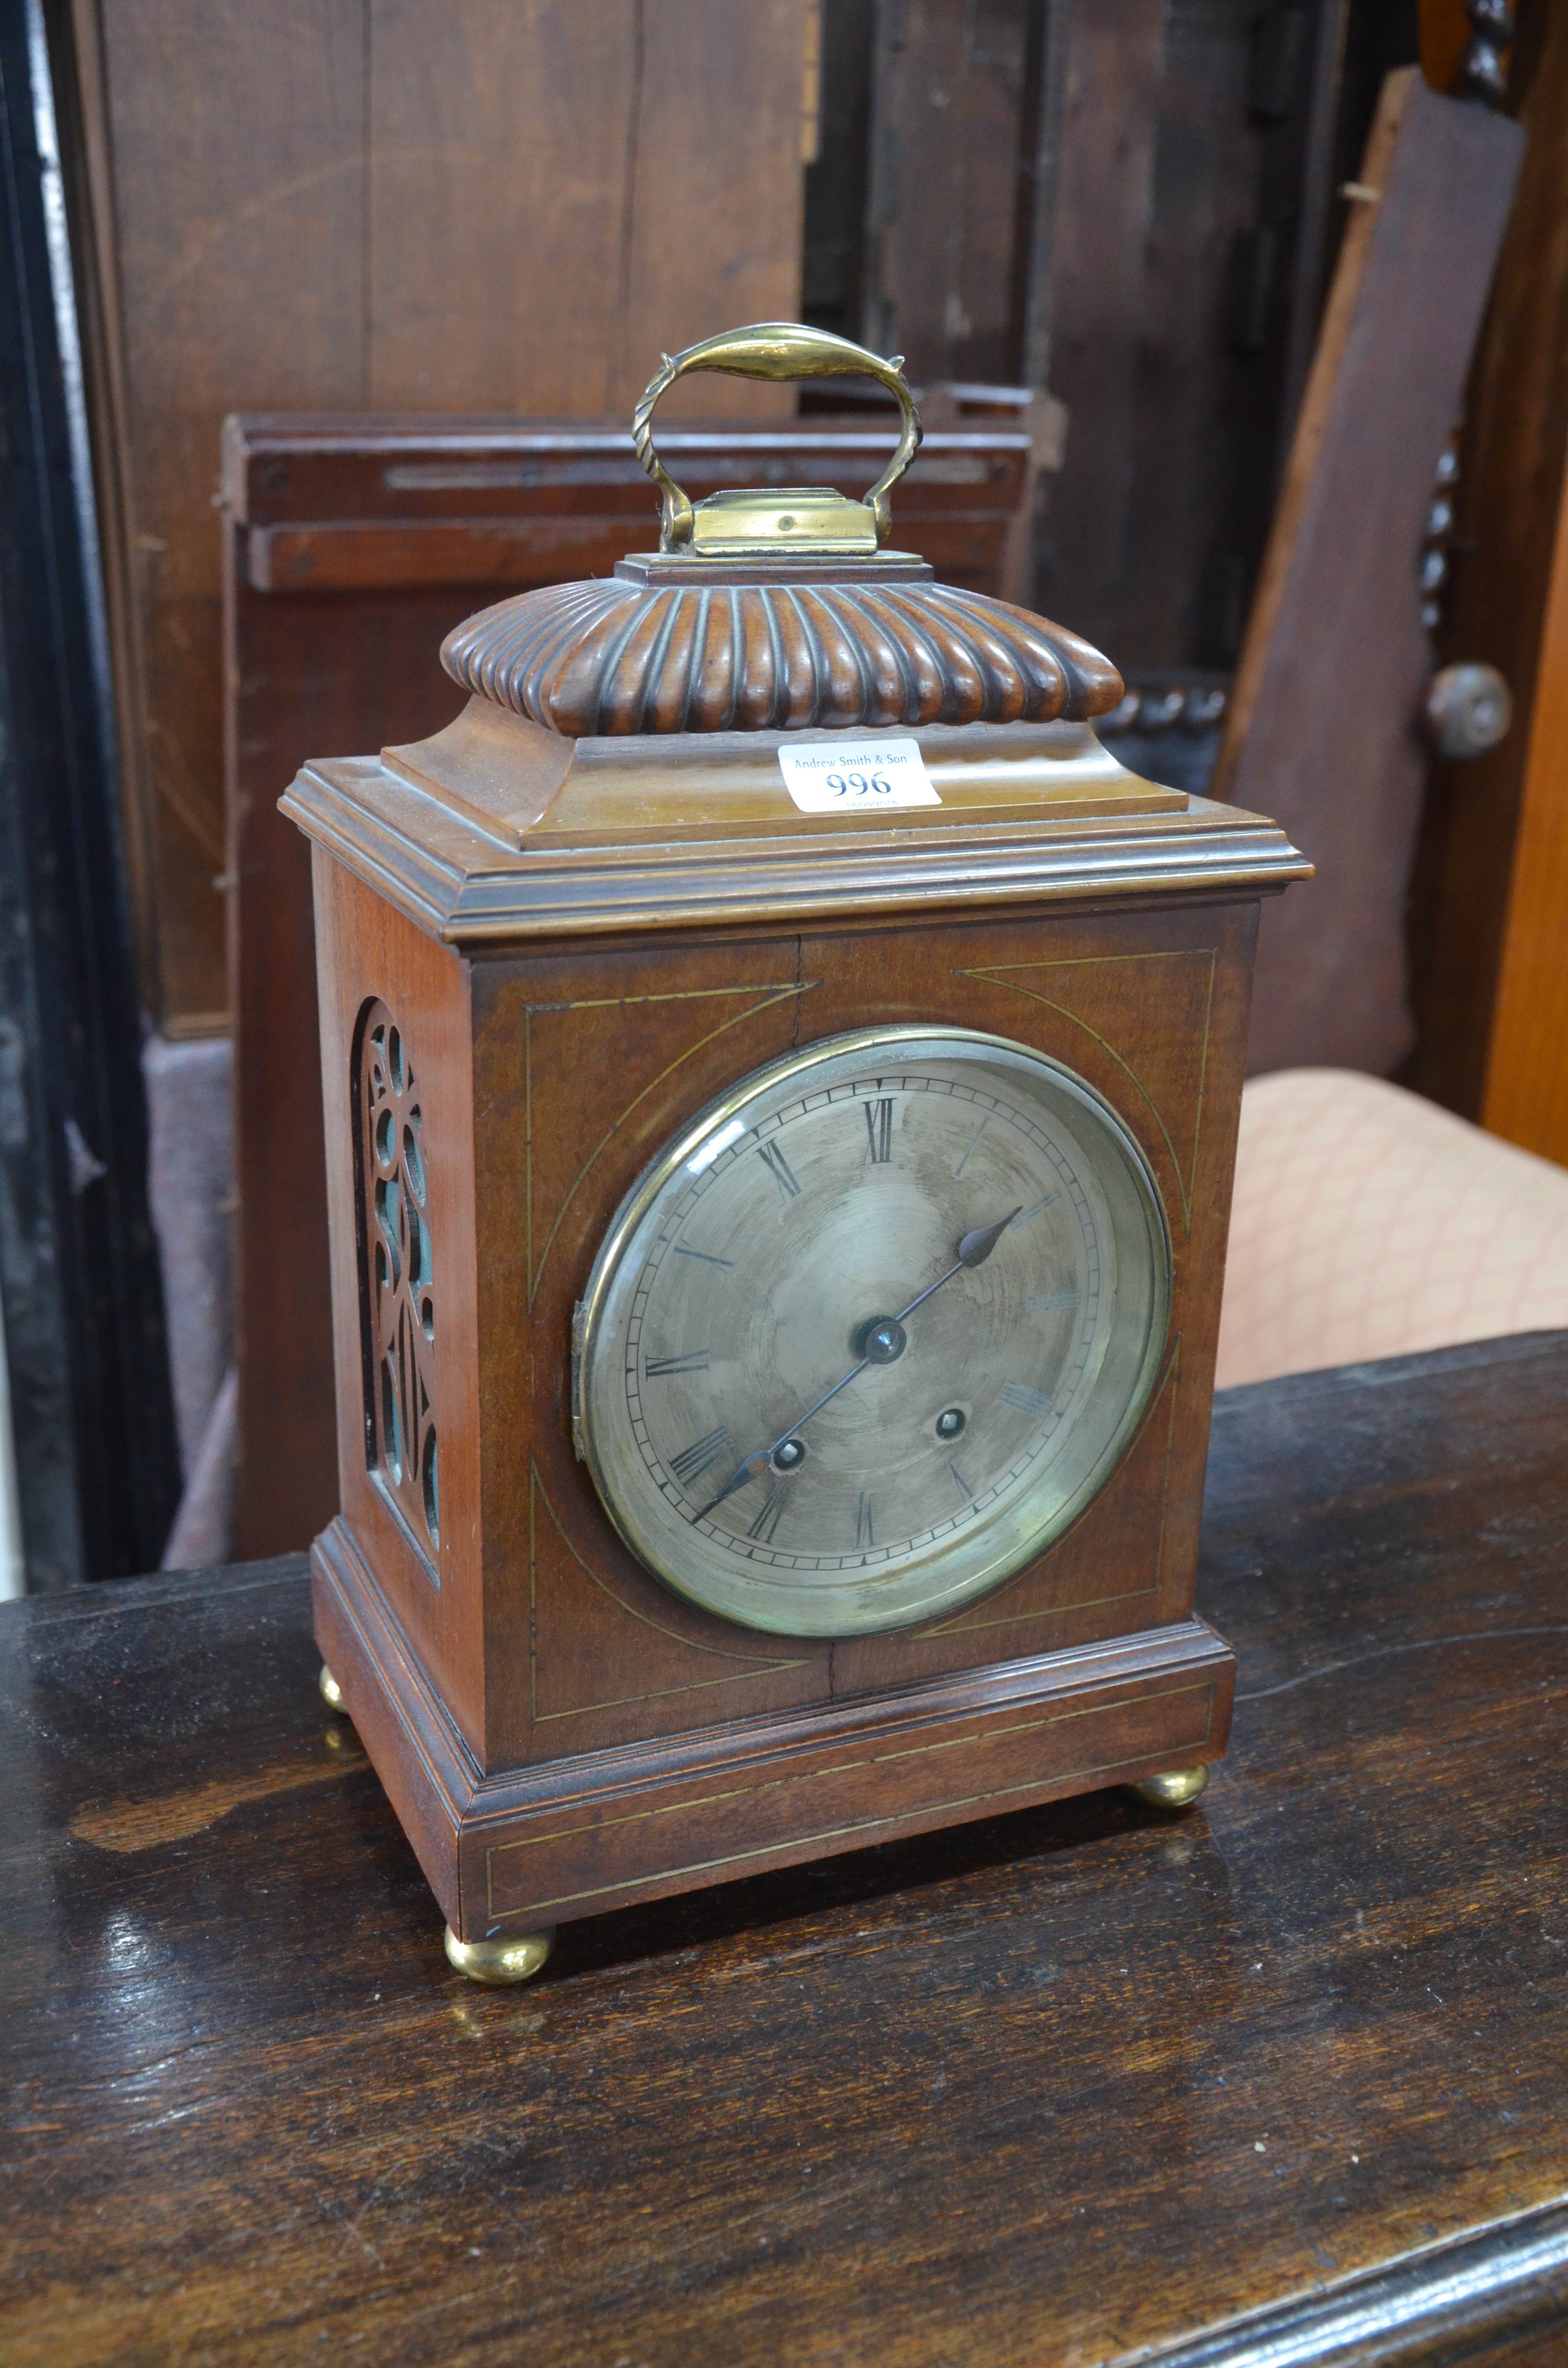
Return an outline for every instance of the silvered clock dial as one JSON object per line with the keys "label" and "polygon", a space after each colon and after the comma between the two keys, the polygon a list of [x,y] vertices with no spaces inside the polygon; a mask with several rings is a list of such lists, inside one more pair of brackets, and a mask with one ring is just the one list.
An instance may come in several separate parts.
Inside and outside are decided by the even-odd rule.
{"label": "silvered clock dial", "polygon": [[1168,1319],[1171,1256],[1159,1197],[1141,1149],[1103,1098],[1065,1067],[1012,1042],[967,1030],[903,1027],[839,1035],[768,1064],[709,1105],[645,1171],[610,1224],[578,1311],[574,1406],[578,1442],[609,1517],[632,1552],[668,1585],[723,1617],[763,1631],[819,1636],[864,1633],[924,1620],[983,1594],[1041,1551],[1081,1510],[1112,1470],[1153,1386]]}

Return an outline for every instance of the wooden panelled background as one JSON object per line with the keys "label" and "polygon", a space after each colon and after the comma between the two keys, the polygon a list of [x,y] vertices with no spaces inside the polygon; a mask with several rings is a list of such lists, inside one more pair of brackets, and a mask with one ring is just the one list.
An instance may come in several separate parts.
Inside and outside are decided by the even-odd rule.
{"label": "wooden panelled background", "polygon": [[[109,574],[127,819],[146,1008],[169,1035],[225,1026],[217,433],[230,409],[624,415],[660,351],[737,319],[798,312],[906,354],[915,379],[1050,384],[1070,411],[1067,462],[1038,527],[1033,597],[1137,674],[1233,665],[1344,211],[1340,199],[1384,69],[1420,51],[1430,80],[1447,80],[1470,29],[1460,0],[45,0],[73,85],[64,103]],[[1568,208],[1559,192],[1568,35],[1544,0],[1521,0],[1514,72],[1532,148],[1469,405],[1454,586],[1441,655],[1494,657],[1528,705],[1568,421],[1561,383]],[[1437,777],[1415,902],[1419,1046],[1411,1080],[1461,1110],[1479,1110],[1525,757],[1520,730],[1495,753]],[[789,393],[707,380],[675,399],[708,412],[786,408]]]}
{"label": "wooden panelled background", "polygon": [[1236,0],[1197,0],[1178,9],[1142,0],[1070,0],[1066,46],[1047,99],[1051,281],[1036,297],[1035,341],[1049,353],[1051,383],[1073,415],[1071,459],[1045,529],[1039,590],[1047,609],[1068,609],[1090,639],[1104,638],[1130,669],[1233,665],[1266,537],[1291,400],[1304,370],[1321,283],[1345,0],[1309,0],[1291,9],[1237,6]]}
{"label": "wooden panelled background", "polygon": [[[801,239],[801,97],[809,0],[72,0],[84,127],[84,213],[98,283],[100,441],[108,450],[109,542],[125,555],[114,623],[122,660],[124,757],[147,1004],[165,1033],[199,1032],[224,1025],[219,533],[215,518],[221,418],[233,409],[625,413],[667,349],[742,320],[792,315],[798,308]],[[789,400],[770,390],[706,378],[686,407],[755,414]]]}
{"label": "wooden panelled background", "polygon": [[[1349,0],[829,0],[838,105],[831,138],[869,156],[862,256],[810,190],[807,289],[826,324],[839,325],[858,296],[869,341],[906,355],[915,378],[1048,382],[1071,415],[1067,464],[1045,513],[1037,556],[1036,598],[1133,670],[1233,664],[1264,542],[1291,410],[1309,360],[1329,245],[1341,212],[1333,197]],[[815,170],[858,195],[830,154]],[[1358,97],[1357,147],[1377,90]]]}
{"label": "wooden panelled background", "polygon": [[[915,380],[1051,384],[1073,414],[1068,462],[1037,541],[1034,596],[1135,670],[1233,662],[1334,234],[1345,45],[1369,0],[47,0],[63,30],[80,125],[75,223],[83,254],[144,996],[156,1025],[176,1036],[223,1025],[218,534],[212,514],[220,419],[231,410],[625,415],[661,352],[734,321],[799,313],[906,356]],[[709,379],[676,390],[676,407],[754,414],[790,405],[790,393]]]}
{"label": "wooden panelled background", "polygon": [[[217,436],[234,409],[624,414],[660,350],[739,319],[797,312],[907,354],[913,377],[1051,385],[1070,409],[1067,461],[1039,526],[1033,596],[1136,673],[1233,664],[1344,209],[1340,201],[1384,69],[1420,51],[1431,81],[1448,78],[1469,30],[1460,0],[45,0],[70,67],[73,183],[121,710],[122,767],[146,1008],[170,1035],[224,1026]],[[1528,700],[1564,438],[1562,377],[1563,29],[1541,0],[1522,0],[1516,63],[1533,142],[1469,412],[1462,545],[1443,655],[1495,655]],[[1416,900],[1420,1086],[1461,1108],[1478,1109],[1524,753],[1518,734],[1492,757],[1439,779]],[[787,406],[788,393],[703,380],[674,398],[707,412]]]}

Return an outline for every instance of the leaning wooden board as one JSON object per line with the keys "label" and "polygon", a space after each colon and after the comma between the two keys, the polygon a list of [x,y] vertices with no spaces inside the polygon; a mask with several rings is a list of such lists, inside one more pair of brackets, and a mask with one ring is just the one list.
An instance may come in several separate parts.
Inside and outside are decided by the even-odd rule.
{"label": "leaning wooden board", "polygon": [[1389,77],[1360,173],[1366,199],[1355,207],[1335,279],[1231,702],[1214,793],[1275,814],[1318,867],[1309,892],[1267,916],[1260,936],[1249,1066],[1256,1072],[1307,1064],[1390,1072],[1411,1047],[1404,950],[1404,909],[1426,768],[1419,719],[1433,657],[1420,620],[1419,559],[1437,460],[1452,428],[1520,161],[1524,135],[1518,124],[1434,93],[1412,68]]}
{"label": "leaning wooden board", "polygon": [[0,1983],[8,2209],[0,2237],[0,2347],[9,2368],[235,2358],[266,2368],[334,2350],[392,2368],[421,2362],[799,2368],[1094,2367],[1216,2368],[1313,2362],[1546,2368],[1568,2351],[1568,1992],[1564,1992],[1562,1538],[1568,1520],[1568,1336],[1468,1347],[1230,1393],[1216,1405],[1199,1606],[1235,1640],[1243,1668],[1231,1753],[1200,1809],[1171,1822],[1108,1793],[574,1925],[526,1993],[479,1993],[446,1967],[428,1890],[351,1733],[319,1705],[302,1563],[165,1578],[0,1611],[0,1701],[13,1743],[0,1807],[6,1909]]}
{"label": "leaning wooden board", "polygon": [[[347,416],[310,419],[257,416],[229,421],[224,444],[225,719],[231,1002],[235,1022],[240,1466],[235,1548],[255,1554],[304,1547],[338,1510],[314,951],[308,845],[277,810],[278,797],[308,757],[370,753],[437,732],[464,704],[436,658],[444,633],[472,611],[524,586],[610,573],[620,557],[657,541],[657,506],[622,420],[420,420]],[[928,556],[944,580],[999,594],[1014,521],[1030,492],[1028,433],[1004,416],[933,428],[901,491],[897,535]],[[762,424],[680,422],[664,434],[696,498],[726,484],[831,483],[859,495],[892,448],[893,430],[869,420],[824,417]]]}

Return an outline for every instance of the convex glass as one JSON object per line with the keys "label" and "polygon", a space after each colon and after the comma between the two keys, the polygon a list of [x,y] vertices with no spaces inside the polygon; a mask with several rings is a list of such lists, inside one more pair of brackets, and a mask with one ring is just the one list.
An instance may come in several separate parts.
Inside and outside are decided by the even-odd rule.
{"label": "convex glass", "polygon": [[1159,1196],[1141,1148],[1101,1095],[1063,1065],[1009,1041],[961,1030],[890,1028],[832,1038],[756,1070],[704,1110],[641,1177],[608,1231],[580,1308],[575,1395],[580,1444],[609,1517],[633,1553],[666,1583],[724,1618],[777,1634],[849,1635],[927,1619],[994,1588],[1058,1536],[1105,1481],[1130,1440],[1156,1377],[1168,1319],[1171,1257]]}

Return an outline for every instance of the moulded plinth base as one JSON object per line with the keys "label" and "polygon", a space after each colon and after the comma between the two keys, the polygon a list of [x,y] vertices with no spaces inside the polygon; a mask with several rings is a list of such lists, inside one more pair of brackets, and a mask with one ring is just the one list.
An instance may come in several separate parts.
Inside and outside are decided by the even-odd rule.
{"label": "moulded plinth base", "polygon": [[569,1919],[1068,1795],[1186,1772],[1221,1755],[1229,1729],[1234,1655],[1196,1617],[1087,1645],[926,1679],[825,1705],[732,1722],[705,1731],[485,1774],[415,1658],[341,1518],[312,1550],[316,1637],[342,1696],[460,1945],[533,1934]]}

